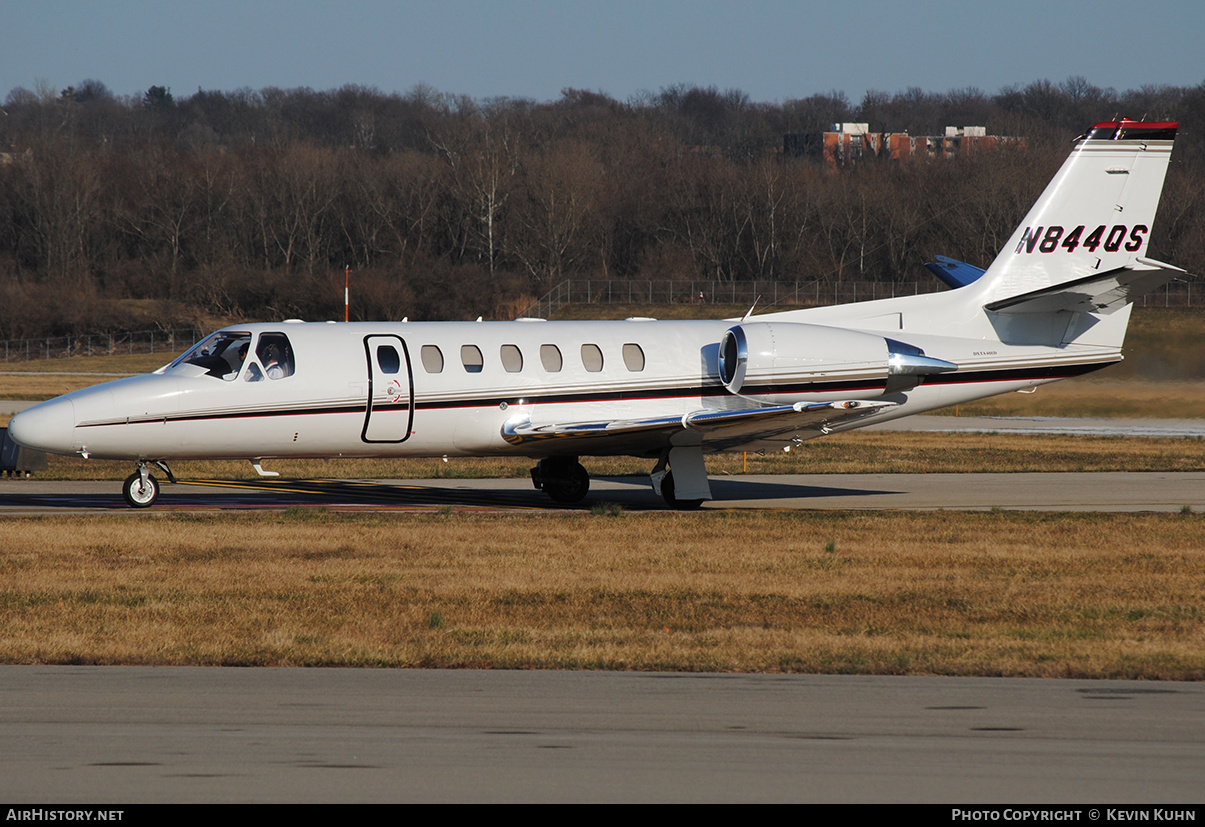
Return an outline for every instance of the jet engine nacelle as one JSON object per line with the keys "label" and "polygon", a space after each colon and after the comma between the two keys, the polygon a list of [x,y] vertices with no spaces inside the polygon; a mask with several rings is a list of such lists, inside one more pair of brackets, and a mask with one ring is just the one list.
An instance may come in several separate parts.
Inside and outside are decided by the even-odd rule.
{"label": "jet engine nacelle", "polygon": [[845,329],[798,323],[743,323],[728,329],[719,344],[719,377],[730,392],[742,396],[791,395],[801,393],[834,393],[846,398],[867,398],[916,386],[924,375],[957,370],[956,364],[925,356],[921,348],[881,336]]}

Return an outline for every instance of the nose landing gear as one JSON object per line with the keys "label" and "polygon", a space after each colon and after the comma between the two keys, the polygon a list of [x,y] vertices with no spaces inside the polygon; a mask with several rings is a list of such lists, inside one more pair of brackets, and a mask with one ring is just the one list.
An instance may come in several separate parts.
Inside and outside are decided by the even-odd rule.
{"label": "nose landing gear", "polygon": [[[135,508],[144,508],[152,506],[158,499],[160,488],[158,480],[149,473],[147,461],[140,461],[136,471],[124,480],[122,491],[123,496],[128,505]],[[175,481],[174,475],[164,461],[155,461],[155,465],[163,470],[170,481]]]}

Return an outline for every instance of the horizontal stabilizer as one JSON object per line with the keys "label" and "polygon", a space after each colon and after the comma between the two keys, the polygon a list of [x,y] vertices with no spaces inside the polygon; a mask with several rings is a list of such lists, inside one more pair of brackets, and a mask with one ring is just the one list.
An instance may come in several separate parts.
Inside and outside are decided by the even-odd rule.
{"label": "horizontal stabilizer", "polygon": [[986,271],[982,268],[944,256],[938,255],[935,262],[928,262],[923,265],[942,282],[952,289],[956,289],[971,284],[980,278]]}
{"label": "horizontal stabilizer", "polygon": [[1069,282],[1015,296],[985,305],[986,310],[1007,314],[1067,312],[1088,312],[1108,315],[1187,271],[1150,259],[1138,258],[1138,267],[1122,267]]}
{"label": "horizontal stabilizer", "polygon": [[606,437],[608,447],[630,451],[647,451],[685,442],[674,437],[680,434],[695,434],[696,438],[685,441],[718,450],[729,449],[747,443],[778,438],[785,442],[799,431],[825,432],[836,424],[871,415],[887,407],[894,407],[894,403],[866,401],[845,401],[817,403],[797,403],[793,405],[733,410],[700,410],[683,415],[645,419],[535,425],[525,416],[507,422],[502,429],[503,438],[514,446],[550,440],[579,440]]}

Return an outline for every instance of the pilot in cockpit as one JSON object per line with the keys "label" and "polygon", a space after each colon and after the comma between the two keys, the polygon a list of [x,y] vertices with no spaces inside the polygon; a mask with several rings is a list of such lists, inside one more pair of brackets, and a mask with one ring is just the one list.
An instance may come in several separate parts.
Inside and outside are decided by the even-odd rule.
{"label": "pilot in cockpit", "polygon": [[284,378],[287,374],[284,366],[280,348],[277,344],[273,343],[268,346],[264,359],[264,366],[266,374],[270,379],[277,379]]}

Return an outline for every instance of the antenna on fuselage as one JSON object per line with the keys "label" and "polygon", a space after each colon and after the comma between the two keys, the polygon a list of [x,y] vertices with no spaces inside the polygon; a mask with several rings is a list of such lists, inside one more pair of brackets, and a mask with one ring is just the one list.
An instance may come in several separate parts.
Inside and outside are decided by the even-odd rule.
{"label": "antenna on fuselage", "polygon": [[760,299],[760,295],[756,297],[754,302],[746,313],[741,319],[742,323],[748,321],[752,315],[755,308],[757,304]]}

